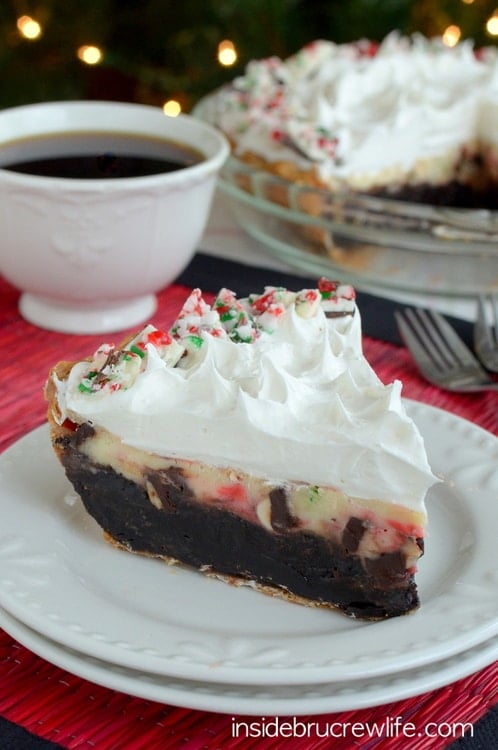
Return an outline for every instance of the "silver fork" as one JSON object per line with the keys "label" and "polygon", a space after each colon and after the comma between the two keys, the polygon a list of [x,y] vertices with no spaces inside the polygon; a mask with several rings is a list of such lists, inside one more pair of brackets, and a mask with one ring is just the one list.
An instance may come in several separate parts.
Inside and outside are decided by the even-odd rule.
{"label": "silver fork", "polygon": [[398,326],[403,339],[423,375],[431,382],[439,387],[453,391],[472,392],[487,390],[498,390],[498,382],[492,380],[449,323],[438,312],[415,308],[407,308],[403,311],[395,313]]}
{"label": "silver fork", "polygon": [[[487,369],[494,372],[498,372],[498,298],[490,294],[478,297],[477,316],[474,328],[474,347],[481,361]],[[487,314],[486,309],[488,306],[491,310],[491,314]]]}

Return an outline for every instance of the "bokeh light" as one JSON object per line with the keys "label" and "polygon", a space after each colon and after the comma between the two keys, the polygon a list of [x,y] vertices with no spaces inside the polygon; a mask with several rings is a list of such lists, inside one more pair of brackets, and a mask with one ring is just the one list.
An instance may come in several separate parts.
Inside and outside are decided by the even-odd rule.
{"label": "bokeh light", "polygon": [[181,112],[181,105],[177,100],[171,99],[164,103],[162,108],[165,115],[174,117],[179,115]]}
{"label": "bokeh light", "polygon": [[451,47],[455,46],[459,42],[461,35],[461,29],[456,25],[449,25],[445,30],[442,36],[443,42],[446,46]]}
{"label": "bokeh light", "polygon": [[33,40],[39,38],[42,33],[42,27],[36,20],[31,17],[27,15],[21,15],[17,20],[17,27],[20,35],[27,39]]}
{"label": "bokeh light", "polygon": [[80,60],[86,64],[90,65],[94,65],[99,63],[102,59],[103,55],[102,51],[99,47],[92,45],[82,45],[77,50],[77,56]]}
{"label": "bokeh light", "polygon": [[237,58],[237,53],[234,44],[229,40],[224,40],[219,43],[218,47],[217,56],[219,63],[224,66],[231,66],[236,62]]}

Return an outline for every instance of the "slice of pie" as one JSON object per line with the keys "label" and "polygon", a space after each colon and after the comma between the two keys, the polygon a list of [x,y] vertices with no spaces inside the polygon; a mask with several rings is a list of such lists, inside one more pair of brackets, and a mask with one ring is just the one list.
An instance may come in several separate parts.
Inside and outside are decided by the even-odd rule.
{"label": "slice of pie", "polygon": [[75,363],[61,362],[53,368],[46,386],[53,447],[74,487],[110,542],[130,551],[182,563],[234,583],[248,583],[262,591],[307,604],[337,608],[354,617],[377,619],[403,614],[419,606],[414,572],[423,550],[426,516],[424,497],[435,479],[430,469],[421,436],[402,404],[399,381],[383,386],[362,353],[360,317],[352,287],[321,279],[316,288],[293,292],[275,286],[241,300],[224,288],[209,305],[197,288],[191,293],[172,328],[164,332],[150,325],[122,345],[103,344],[90,359]]}

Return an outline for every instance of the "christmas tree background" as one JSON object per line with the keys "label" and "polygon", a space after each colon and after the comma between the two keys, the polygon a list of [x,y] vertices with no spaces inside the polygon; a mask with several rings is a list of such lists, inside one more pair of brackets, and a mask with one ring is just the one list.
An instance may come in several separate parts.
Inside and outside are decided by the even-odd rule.
{"label": "christmas tree background", "polygon": [[[449,45],[458,39],[472,38],[477,46],[497,45],[498,38],[498,0],[275,0],[56,0],[7,0],[0,4],[0,107],[57,99],[109,99],[162,105],[171,99],[188,112],[200,97],[242,72],[250,59],[276,55],[284,57],[295,52],[305,43],[320,38],[343,42],[364,38],[379,41],[394,29],[406,34],[419,32],[427,36],[446,36]],[[230,58],[223,65],[219,58],[220,44],[228,40]]]}

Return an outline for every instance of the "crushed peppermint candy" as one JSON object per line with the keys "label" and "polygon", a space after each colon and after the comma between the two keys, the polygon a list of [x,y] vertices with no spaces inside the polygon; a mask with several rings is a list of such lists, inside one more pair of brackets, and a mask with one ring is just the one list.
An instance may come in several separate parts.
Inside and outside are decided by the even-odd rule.
{"label": "crushed peppermint candy", "polygon": [[230,290],[223,288],[218,294],[213,304],[213,308],[219,315],[220,321],[231,340],[237,343],[250,343],[256,339],[258,334],[256,324],[254,318],[251,314],[237,298],[235,294]]}
{"label": "crushed peppermint candy", "polygon": [[171,334],[177,339],[182,341],[187,348],[199,348],[202,344],[202,334],[206,333],[216,337],[224,338],[228,335],[221,322],[219,314],[204,300],[200,289],[194,289],[189,296],[183,306],[173,326],[170,330]]}
{"label": "crushed peppermint candy", "polygon": [[222,338],[237,344],[250,344],[264,336],[271,336],[276,330],[287,309],[293,306],[296,314],[303,319],[313,318],[321,308],[329,317],[353,315],[355,308],[355,291],[352,286],[321,277],[318,281],[317,287],[294,292],[282,287],[267,286],[261,294],[251,294],[246,298],[239,300],[231,290],[224,288],[220,290],[211,305],[204,300],[200,289],[194,289],[187,298],[176,320],[169,331],[163,331],[149,324],[138,334],[120,349],[111,344],[103,344],[96,350],[88,369],[78,386],[80,392],[86,394],[109,393],[130,388],[140,374],[146,369],[150,348],[169,367],[176,367],[186,357],[203,346],[207,337]]}
{"label": "crushed peppermint candy", "polygon": [[97,353],[97,359],[92,363],[92,367],[81,381],[78,387],[80,392],[85,393],[95,393],[101,391],[113,392],[120,389],[129,387],[133,384],[141,369],[141,356],[131,351],[125,351],[112,348],[109,352],[102,366],[98,370],[96,367],[100,357],[100,349]]}

